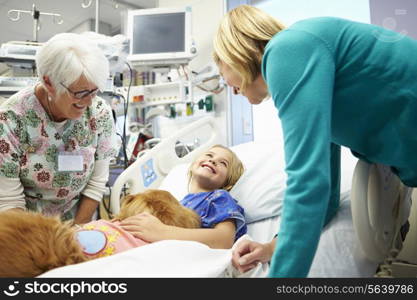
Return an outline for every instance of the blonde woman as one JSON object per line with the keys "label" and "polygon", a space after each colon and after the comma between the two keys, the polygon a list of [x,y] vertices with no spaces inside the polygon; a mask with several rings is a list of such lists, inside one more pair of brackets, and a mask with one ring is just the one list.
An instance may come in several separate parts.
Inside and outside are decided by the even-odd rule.
{"label": "blonde woman", "polygon": [[115,154],[115,132],[111,110],[104,100],[97,96],[98,91],[104,89],[109,73],[108,61],[100,49],[88,39],[78,34],[70,33],[58,34],[47,41],[37,53],[36,60],[39,82],[35,85],[26,88],[12,96],[0,106],[0,187],[0,210],[17,209],[36,211],[48,215],[58,215],[63,220],[73,219],[75,223],[85,223],[91,220],[92,216],[103,196],[109,172],[109,158]]}
{"label": "blonde woman", "polygon": [[212,248],[230,248],[237,239],[247,232],[247,228],[244,216],[244,210],[232,196],[228,193],[243,173],[244,169],[241,160],[229,149],[221,145],[215,145],[198,157],[191,165],[189,173],[189,193],[181,201],[182,205],[195,211],[201,218],[201,228],[195,229],[190,229],[167,225],[148,213],[128,218],[121,222],[121,226],[135,236],[148,242],[152,242],[169,239],[198,241],[207,245]]}
{"label": "blonde woman", "polygon": [[298,22],[287,28],[271,16],[254,7],[243,5],[229,11],[222,21],[214,38],[214,58],[226,82],[234,91],[247,97],[250,103],[259,105],[268,95],[272,97],[282,123],[285,145],[286,170],[288,178],[281,223],[277,238],[266,244],[243,242],[234,253],[234,264],[242,271],[250,270],[257,262],[265,262],[272,258],[269,277],[306,277],[309,271],[323,227],[333,216],[339,207],[340,146],[349,147],[358,158],[390,166],[392,171],[406,186],[417,186],[417,139],[415,134],[417,103],[417,41],[377,26],[331,17],[313,18]]}

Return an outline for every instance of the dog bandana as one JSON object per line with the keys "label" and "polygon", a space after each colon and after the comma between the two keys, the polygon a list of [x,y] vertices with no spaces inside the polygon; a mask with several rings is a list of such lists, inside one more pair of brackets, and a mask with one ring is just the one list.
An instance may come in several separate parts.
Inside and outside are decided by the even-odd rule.
{"label": "dog bandana", "polygon": [[83,248],[83,252],[88,255],[95,255],[97,254],[104,249],[107,243],[107,238],[105,234],[101,231],[93,230],[81,230],[76,233],[76,238],[78,242],[82,247]]}

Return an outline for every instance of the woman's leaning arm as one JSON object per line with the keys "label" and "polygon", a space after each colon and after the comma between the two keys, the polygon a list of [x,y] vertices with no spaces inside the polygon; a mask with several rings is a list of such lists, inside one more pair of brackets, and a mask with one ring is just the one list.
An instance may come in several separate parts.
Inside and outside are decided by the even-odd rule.
{"label": "woman's leaning arm", "polygon": [[314,257],[328,208],[332,190],[331,171],[332,154],[337,154],[331,147],[331,118],[333,93],[335,73],[335,64],[332,54],[325,43],[311,34],[300,31],[284,31],[268,44],[263,59],[263,65],[265,78],[272,97],[278,110],[283,132],[284,142],[286,172],[288,176],[278,241],[272,258],[269,277],[306,277]]}
{"label": "woman's leaning arm", "polygon": [[106,190],[106,184],[108,180],[109,174],[109,170],[110,158],[99,160],[95,161],[95,164],[92,176],[91,177],[81,194],[91,199],[93,199],[99,202],[101,201]]}

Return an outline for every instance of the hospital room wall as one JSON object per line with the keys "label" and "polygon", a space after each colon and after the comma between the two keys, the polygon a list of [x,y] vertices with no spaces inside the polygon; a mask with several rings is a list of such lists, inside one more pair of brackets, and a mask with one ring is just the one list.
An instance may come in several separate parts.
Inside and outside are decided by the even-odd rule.
{"label": "hospital room wall", "polygon": [[[158,7],[180,7],[191,6],[192,12],[192,34],[198,50],[198,54],[190,63],[190,68],[193,70],[199,70],[206,66],[208,63],[213,62],[212,57],[212,39],[219,23],[225,12],[224,0],[158,0]],[[221,138],[220,142],[225,145],[229,145],[228,140],[228,133],[229,129],[227,112],[229,111],[227,100],[227,92],[226,90],[221,93],[214,96],[215,113],[216,123],[219,126]]]}
{"label": "hospital room wall", "polygon": [[409,36],[417,40],[417,20],[416,16],[417,10],[417,1],[413,0],[398,0],[394,1],[390,0],[370,0],[371,23],[376,25],[385,27]]}

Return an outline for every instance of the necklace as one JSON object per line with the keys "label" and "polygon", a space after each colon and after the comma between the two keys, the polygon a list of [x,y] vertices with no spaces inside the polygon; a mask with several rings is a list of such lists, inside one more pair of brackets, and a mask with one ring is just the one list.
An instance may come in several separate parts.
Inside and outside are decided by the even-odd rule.
{"label": "necklace", "polygon": [[46,89],[41,86],[37,86],[35,90],[35,93],[38,99],[43,99],[39,101],[45,111],[46,115],[48,116],[51,121],[56,122],[61,122],[53,115],[51,107],[52,103],[52,99],[48,92],[47,93]]}
{"label": "necklace", "polygon": [[46,99],[47,105],[47,110],[46,110],[49,117],[53,122],[57,122],[56,121],[52,113],[51,106],[50,108],[51,96],[50,98],[49,94],[47,94],[47,101]]}

